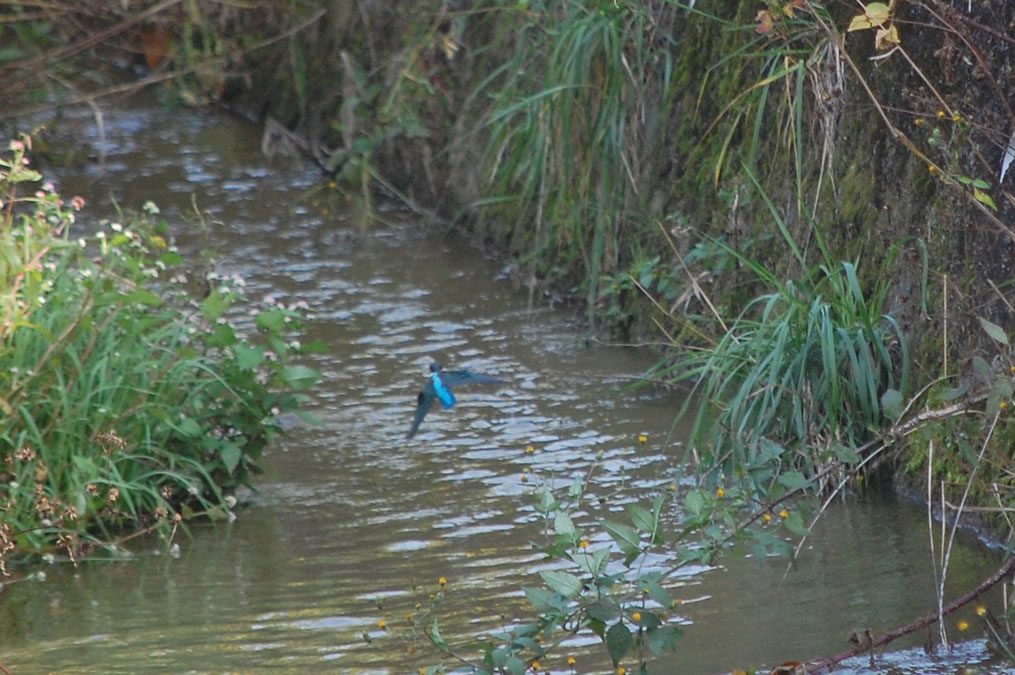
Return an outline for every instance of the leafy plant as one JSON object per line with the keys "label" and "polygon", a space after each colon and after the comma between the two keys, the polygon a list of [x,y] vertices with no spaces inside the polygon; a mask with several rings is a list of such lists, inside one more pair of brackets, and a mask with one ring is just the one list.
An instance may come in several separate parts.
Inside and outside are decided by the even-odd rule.
{"label": "leafy plant", "polygon": [[6,208],[0,228],[0,290],[6,316],[0,346],[0,507],[4,512],[6,556],[64,550],[73,560],[87,550],[87,541],[106,541],[121,529],[175,524],[196,511],[225,516],[234,502],[232,490],[250,482],[265,446],[281,431],[278,415],[298,408],[302,390],[315,382],[318,373],[293,361],[303,349],[297,341],[302,313],[298,308],[268,307],[255,316],[256,335],[236,330],[227,312],[241,298],[234,283],[212,279],[215,286],[200,303],[189,293],[182,257],[165,240],[166,223],[152,221],[157,209],[106,225],[93,236],[71,242],[66,229],[75,216],[48,184],[28,198],[17,195],[21,184],[41,177],[25,170],[27,141],[12,144],[13,157],[0,163],[0,196]]}
{"label": "leafy plant", "polygon": [[[637,664],[646,673],[650,659],[677,650],[685,630],[680,615],[687,613],[674,589],[676,575],[689,565],[713,565],[736,546],[749,545],[762,560],[768,555],[792,555],[785,533],[806,534],[800,510],[778,505],[810,486],[805,479],[785,491],[780,499],[763,505],[735,486],[710,490],[694,488],[681,491],[675,485],[652,496],[646,502],[627,504],[622,515],[588,522],[589,496],[586,491],[596,472],[595,464],[586,475],[555,491],[548,481],[535,486],[533,508],[543,521],[544,539],[537,547],[545,555],[545,568],[523,592],[536,617],[477,640],[461,643],[445,638],[439,628],[440,608],[449,590],[443,582],[427,608],[411,615],[412,633],[424,636],[440,653],[480,673],[507,673],[515,675],[539,669],[544,660],[567,658],[565,643],[578,635],[599,637],[613,666]],[[441,664],[428,668],[427,673],[446,672]]]}
{"label": "leafy plant", "polygon": [[[482,170],[485,183],[481,202],[484,217],[509,219],[514,225],[512,246],[532,265],[532,272],[572,280],[585,296],[591,320],[605,280],[619,272],[629,251],[625,233],[633,231],[646,208],[631,166],[649,167],[664,145],[665,125],[656,126],[648,137],[636,139],[630,134],[635,119],[644,115],[664,117],[672,100],[673,71],[667,37],[659,34],[659,23],[646,8],[630,4],[570,2],[530,14],[530,20],[509,37],[532,47],[513,50],[513,58],[483,81],[480,92],[485,94],[495,83],[498,89],[482,130],[489,135]],[[638,259],[637,246],[631,247],[632,257]]]}
{"label": "leafy plant", "polygon": [[[746,482],[750,490],[764,494],[772,472],[762,470],[763,481],[753,474],[770,464],[814,476],[830,452],[847,463],[855,460],[855,448],[868,438],[872,430],[890,424],[909,388],[909,357],[906,338],[897,320],[883,310],[888,292],[887,275],[879,275],[871,291],[863,291],[855,262],[834,263],[815,224],[810,226],[824,261],[808,268],[806,258],[772,202],[756,184],[790,252],[805,271],[802,278],[784,281],[773,271],[737,251],[729,250],[768,291],[750,300],[714,345],[663,361],[655,375],[672,378],[675,382],[694,381],[682,414],[697,406],[688,447],[696,448],[701,470],[714,484],[729,476]],[[897,247],[888,256],[885,265],[891,265]]]}

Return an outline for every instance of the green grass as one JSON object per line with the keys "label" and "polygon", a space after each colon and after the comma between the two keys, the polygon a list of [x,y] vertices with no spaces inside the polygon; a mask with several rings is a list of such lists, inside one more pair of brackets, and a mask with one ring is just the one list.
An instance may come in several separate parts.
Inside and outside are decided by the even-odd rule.
{"label": "green grass", "polygon": [[75,558],[87,548],[84,542],[110,542],[115,535],[150,527],[171,526],[196,512],[226,515],[234,489],[250,482],[266,445],[280,432],[278,413],[295,410],[302,400],[296,391],[312,384],[318,374],[291,361],[302,349],[293,341],[299,332],[300,313],[277,305],[263,310],[256,317],[257,334],[242,335],[227,321],[230,304],[241,299],[235,288],[222,281],[200,302],[187,292],[180,255],[165,243],[163,223],[152,222],[150,213],[125,218],[84,241],[72,242],[66,234],[75,216],[50,189],[19,198],[19,183],[36,183],[40,176],[17,169],[24,147],[0,165],[0,193],[8,206],[0,235],[0,296],[6,317],[0,349],[0,500],[5,528],[0,535],[7,558],[60,550]]}
{"label": "green grass", "polygon": [[[910,359],[905,335],[898,321],[886,311],[889,274],[879,275],[872,288],[864,288],[858,275],[858,262],[836,262],[825,246],[817,225],[808,220],[822,260],[811,267],[775,207],[762,192],[784,241],[804,271],[799,279],[784,279],[761,263],[729,248],[729,252],[754,274],[759,293],[749,300],[714,344],[661,361],[655,376],[693,384],[681,414],[693,413],[693,424],[688,446],[696,449],[701,471],[717,484],[726,476],[761,483],[782,471],[795,470],[811,477],[831,456],[848,462],[855,459],[855,448],[891,422],[897,409],[910,391]],[[887,257],[886,270],[894,258],[897,247]]]}
{"label": "green grass", "polygon": [[666,119],[673,70],[667,41],[644,8],[570,2],[557,9],[533,13],[528,24],[513,32],[523,46],[513,51],[513,58],[480,85],[491,90],[493,103],[484,125],[488,140],[483,170],[485,185],[481,202],[486,217],[513,221],[511,246],[537,276],[571,280],[584,294],[592,320],[603,276],[615,272],[637,237],[631,237],[644,210],[645,194],[638,194],[643,172],[663,149],[666,125],[660,123],[637,138],[633,133],[642,117]]}

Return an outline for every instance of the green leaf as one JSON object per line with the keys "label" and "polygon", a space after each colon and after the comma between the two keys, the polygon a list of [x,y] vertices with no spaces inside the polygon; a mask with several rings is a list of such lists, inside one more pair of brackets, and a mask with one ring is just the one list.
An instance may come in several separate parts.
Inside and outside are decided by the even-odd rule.
{"label": "green leaf", "polygon": [[1010,346],[1008,338],[1004,330],[998,325],[982,317],[978,317],[979,322],[987,334],[995,341],[1006,346]]}
{"label": "green leaf", "polygon": [[790,513],[788,517],[783,520],[784,524],[789,531],[800,536],[809,536],[811,533],[809,529],[804,526],[800,512],[795,511]]}
{"label": "green leaf", "polygon": [[955,387],[939,391],[933,392],[931,397],[933,401],[944,402],[955,400],[967,393],[969,386],[968,382],[963,382]]}
{"label": "green leaf", "polygon": [[537,494],[537,499],[534,509],[535,507],[536,513],[547,514],[557,509],[559,505],[554,499],[551,491],[548,486],[543,485]]}
{"label": "green leaf", "polygon": [[297,409],[290,411],[299,419],[306,424],[314,426],[319,426],[323,424],[323,421],[307,411]]}
{"label": "green leaf", "polygon": [[657,628],[662,625],[662,622],[658,615],[653,612],[642,610],[640,613],[640,620],[636,623],[640,628],[647,629],[652,629]]}
{"label": "green leaf", "polygon": [[699,490],[691,490],[686,495],[684,501],[685,510],[695,516],[701,515],[702,508],[704,507],[704,498]]}
{"label": "green leaf", "polygon": [[631,556],[636,555],[641,552],[641,543],[639,533],[633,528],[626,525],[609,521],[604,521],[603,526],[618,545],[623,553],[627,556]]}
{"label": "green leaf", "polygon": [[983,384],[990,386],[994,378],[992,369],[982,357],[978,355],[974,355],[971,360],[975,377]]}
{"label": "green leaf", "polygon": [[435,617],[432,624],[429,632],[430,638],[433,643],[438,649],[444,653],[451,653],[447,642],[441,637],[439,630],[437,617]]}
{"label": "green leaf", "polygon": [[219,348],[231,346],[237,342],[235,332],[231,326],[227,324],[216,324],[212,332],[204,342],[208,347]]}
{"label": "green leaf", "polygon": [[525,595],[536,611],[542,614],[556,612],[560,609],[557,594],[543,588],[535,587],[524,587]]}
{"label": "green leaf", "polygon": [[505,663],[505,668],[510,675],[524,675],[527,669],[524,662],[516,656],[510,656]]}
{"label": "green leaf", "polygon": [[220,452],[220,458],[229,474],[232,475],[242,456],[242,450],[240,446],[231,442],[224,442]]}
{"label": "green leaf", "polygon": [[633,648],[633,638],[631,632],[622,621],[618,621],[607,630],[606,635],[606,643],[607,649],[614,666],[617,666],[622,659]]}
{"label": "green leaf", "polygon": [[783,472],[778,478],[778,482],[790,490],[804,490],[810,487],[812,482],[805,477],[800,471],[794,470]]}
{"label": "green leaf", "polygon": [[557,534],[567,537],[572,540],[576,537],[577,531],[572,519],[563,511],[558,511],[554,520],[554,529]]}
{"label": "green leaf", "polygon": [[546,584],[553,590],[568,598],[574,598],[580,593],[583,587],[582,581],[574,575],[567,572],[552,570],[539,573]]}
{"label": "green leaf", "polygon": [[763,560],[770,554],[775,554],[784,557],[791,557],[793,548],[785,539],[765,530],[756,529],[749,531],[755,542],[755,554],[759,560]]}
{"label": "green leaf", "polygon": [[570,554],[570,558],[585,572],[591,575],[596,576],[602,574],[606,567],[608,561],[610,550],[607,548],[601,548],[590,553],[587,549]]}
{"label": "green leaf", "polygon": [[214,322],[224,314],[232,303],[233,297],[225,295],[214,289],[205,299],[201,304],[201,311],[206,320],[210,322]]}
{"label": "green leaf", "polygon": [[168,266],[174,266],[179,264],[183,262],[183,257],[179,253],[173,252],[167,252],[162,254],[160,258],[161,262]]}
{"label": "green leaf", "polygon": [[997,211],[997,206],[989,194],[978,188],[974,188],[973,196],[978,201],[995,211]]}
{"label": "green leaf", "polygon": [[635,527],[642,531],[650,534],[655,532],[656,526],[652,515],[647,509],[635,504],[628,504],[627,510]]}
{"label": "green leaf", "polygon": [[279,373],[282,379],[288,386],[297,391],[309,388],[315,384],[320,378],[320,373],[315,369],[300,365],[285,366]]}
{"label": "green leaf", "polygon": [[888,419],[893,420],[897,418],[902,411],[903,407],[903,397],[901,392],[895,389],[887,389],[882,395],[880,400],[883,413]]}
{"label": "green leaf", "polygon": [[853,447],[845,445],[841,443],[833,443],[831,448],[838,460],[850,465],[856,465],[861,459],[861,455]]}
{"label": "green leaf", "polygon": [[515,646],[525,648],[535,653],[539,653],[543,650],[540,644],[535,638],[524,636],[517,636],[513,641]]}
{"label": "green leaf", "polygon": [[678,640],[682,635],[684,631],[672,626],[661,626],[650,631],[648,635],[648,645],[650,649],[654,654],[659,655],[667,651],[671,651],[676,648]]}
{"label": "green leaf", "polygon": [[585,491],[585,480],[579,476],[574,478],[568,489],[568,498],[573,501],[577,501]]}
{"label": "green leaf", "polygon": [[160,297],[145,289],[141,288],[137,288],[130,293],[123,296],[126,303],[137,303],[152,307],[157,307],[162,305],[163,301]]}
{"label": "green leaf", "polygon": [[672,607],[673,603],[672,598],[666,589],[661,586],[656,580],[643,580],[638,583],[643,589],[648,591],[650,597],[663,608],[668,609]]}
{"label": "green leaf", "polygon": [[621,608],[617,602],[609,598],[604,598],[587,606],[586,611],[588,616],[603,622],[611,621],[617,618],[621,615]]}
{"label": "green leaf", "polygon": [[257,326],[270,332],[279,333],[283,332],[285,328],[285,318],[286,314],[280,310],[267,310],[258,313],[255,320]]}
{"label": "green leaf", "polygon": [[188,417],[180,421],[176,428],[181,434],[188,437],[195,438],[203,436],[203,431],[197,421],[192,418]]}
{"label": "green leaf", "polygon": [[239,343],[232,346],[236,358],[237,366],[243,370],[252,370],[261,364],[264,358],[264,347],[251,347],[247,344]]}

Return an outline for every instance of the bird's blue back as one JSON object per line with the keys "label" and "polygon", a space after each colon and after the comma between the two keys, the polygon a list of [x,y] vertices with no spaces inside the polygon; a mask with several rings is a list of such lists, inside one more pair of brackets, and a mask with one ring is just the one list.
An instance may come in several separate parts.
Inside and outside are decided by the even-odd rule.
{"label": "bird's blue back", "polygon": [[441,402],[445,409],[450,409],[456,402],[456,398],[442,380],[440,372],[434,372],[431,376],[431,381],[433,385],[434,391]]}

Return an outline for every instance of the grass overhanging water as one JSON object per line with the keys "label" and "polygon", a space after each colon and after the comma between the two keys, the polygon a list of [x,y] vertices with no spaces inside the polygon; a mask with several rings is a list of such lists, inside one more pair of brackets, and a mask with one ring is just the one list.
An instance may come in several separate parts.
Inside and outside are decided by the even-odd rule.
{"label": "grass overhanging water", "polygon": [[279,415],[298,411],[302,390],[319,378],[315,371],[298,363],[300,324],[307,308],[277,305],[255,312],[251,324],[239,329],[229,307],[242,301],[240,281],[213,277],[190,284],[183,258],[167,240],[166,222],[158,220],[155,204],[117,222],[102,223],[94,234],[72,239],[70,229],[85,201],[77,196],[68,204],[29,164],[30,136],[12,142],[0,163],[0,289],[4,321],[0,330],[0,510],[0,569],[9,574],[6,562],[40,555],[74,562],[101,549],[118,555],[117,541],[153,529],[170,538],[192,516],[230,517],[236,487],[249,484],[266,445],[283,430]]}

